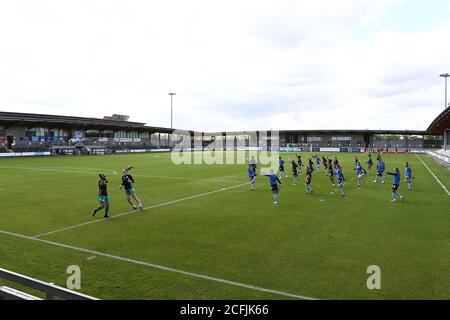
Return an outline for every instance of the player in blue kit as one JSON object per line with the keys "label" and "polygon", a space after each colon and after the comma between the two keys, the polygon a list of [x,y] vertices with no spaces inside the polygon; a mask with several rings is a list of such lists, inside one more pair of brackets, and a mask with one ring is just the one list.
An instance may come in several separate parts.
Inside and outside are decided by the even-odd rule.
{"label": "player in blue kit", "polygon": [[336,172],[337,170],[338,165],[339,167],[339,162],[336,156],[335,155],[333,162],[333,166],[335,170]]}
{"label": "player in blue kit", "polygon": [[414,177],[412,175],[412,170],[408,162],[405,162],[405,180],[407,183],[407,190],[410,191],[411,191],[411,181]]}
{"label": "player in blue kit", "polygon": [[[279,179],[275,173],[271,169],[270,174],[267,174],[265,175],[269,177],[269,181],[271,189],[273,193],[274,203],[276,206],[278,203],[278,198],[279,188],[283,186],[282,182]],[[279,184],[280,186],[277,185]]]}
{"label": "player in blue kit", "polygon": [[251,190],[253,191],[255,186],[256,174],[256,170],[254,165],[250,162],[249,161],[248,168],[248,176],[250,180]]}
{"label": "player in blue kit", "polygon": [[325,156],[322,156],[322,165],[323,163],[325,173],[327,173],[328,166],[328,162]]}
{"label": "player in blue kit", "polygon": [[403,196],[400,195],[397,191],[400,184],[400,181],[401,177],[400,172],[398,168],[395,168],[395,171],[391,173],[392,172],[387,172],[388,175],[392,175],[393,176],[392,195],[392,200],[390,201],[396,201],[399,197],[401,201],[402,199],[403,201]]}
{"label": "player in blue kit", "polygon": [[330,158],[328,161],[327,174],[332,184],[333,188],[335,187],[335,182],[334,178],[335,174],[332,164],[332,160]]}
{"label": "player in blue kit", "polygon": [[314,172],[314,167],[313,162],[311,158],[309,158],[308,161],[308,166],[312,174],[313,170]]}
{"label": "player in blue kit", "polygon": [[286,173],[285,174],[285,169],[284,164],[285,164],[284,160],[280,157],[279,158],[279,168],[280,180],[284,174],[286,178],[288,177]]}
{"label": "player in blue kit", "polygon": [[372,171],[371,169],[373,165],[373,161],[371,157],[371,154],[368,155],[369,157],[368,161],[367,161],[364,163],[368,164],[369,177],[371,175]]}
{"label": "player in blue kit", "polygon": [[333,170],[333,162],[331,158],[329,158],[328,161],[328,166],[330,169],[330,166]]}
{"label": "player in blue kit", "polygon": [[305,193],[310,194],[314,193],[313,192],[313,190],[311,186],[312,176],[312,172],[310,168],[311,167],[307,167],[306,172],[305,182],[305,186],[306,190]]}
{"label": "player in blue kit", "polygon": [[297,164],[293,159],[292,161],[289,157],[289,161],[290,161],[292,166],[293,182],[294,185],[297,185],[298,177],[298,168]]}
{"label": "player in blue kit", "polygon": [[366,170],[362,167],[360,162],[358,161],[355,168],[353,169],[356,171],[357,179],[357,183],[358,189],[361,189],[361,185],[360,183],[363,177],[367,174]]}
{"label": "player in blue kit", "polygon": [[301,155],[298,155],[296,154],[298,161],[298,167],[300,174],[303,166],[303,163],[301,157]]}
{"label": "player in blue kit", "polygon": [[377,172],[376,174],[373,182],[376,183],[377,183],[378,179],[378,177],[381,177],[381,182],[384,183],[385,177],[385,164],[381,157],[379,156],[377,160],[377,162],[376,166]]}
{"label": "player in blue kit", "polygon": [[320,172],[320,167],[321,161],[320,156],[314,155],[313,157],[315,160],[318,172]]}
{"label": "player in blue kit", "polygon": [[257,166],[256,161],[254,157],[253,155],[249,161],[249,165],[251,165],[251,168],[252,166],[254,172],[256,173]]}
{"label": "player in blue kit", "polygon": [[346,197],[344,187],[345,180],[342,169],[341,168],[339,164],[337,164],[336,171],[336,175],[338,184],[341,190],[341,194],[344,199],[345,195]]}

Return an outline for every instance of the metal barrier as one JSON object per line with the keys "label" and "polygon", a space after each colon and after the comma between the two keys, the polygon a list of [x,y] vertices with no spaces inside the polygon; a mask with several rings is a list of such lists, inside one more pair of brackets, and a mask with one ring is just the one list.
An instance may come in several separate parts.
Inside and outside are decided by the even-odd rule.
{"label": "metal barrier", "polygon": [[[99,299],[80,293],[49,283],[26,276],[4,269],[0,268],[0,279],[3,279],[17,283],[42,292],[46,294],[46,300],[52,300],[56,298],[60,298],[68,300],[99,300]],[[40,298],[6,287],[0,287],[0,299],[29,300],[39,300]]]}
{"label": "metal barrier", "polygon": [[32,295],[19,291],[18,290],[3,286],[0,286],[0,300],[42,300],[42,299]]}

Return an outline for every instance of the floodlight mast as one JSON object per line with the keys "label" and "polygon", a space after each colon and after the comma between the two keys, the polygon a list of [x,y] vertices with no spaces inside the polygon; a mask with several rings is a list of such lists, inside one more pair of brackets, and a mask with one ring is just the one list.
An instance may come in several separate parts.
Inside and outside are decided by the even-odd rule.
{"label": "floodlight mast", "polygon": [[174,92],[169,92],[168,94],[170,95],[171,99],[171,129],[173,129],[173,96],[177,94]]}
{"label": "floodlight mast", "polygon": [[446,74],[442,74],[439,76],[445,78],[445,106],[445,110],[448,106],[447,97],[447,78],[450,77],[450,74],[448,73],[444,73]]}

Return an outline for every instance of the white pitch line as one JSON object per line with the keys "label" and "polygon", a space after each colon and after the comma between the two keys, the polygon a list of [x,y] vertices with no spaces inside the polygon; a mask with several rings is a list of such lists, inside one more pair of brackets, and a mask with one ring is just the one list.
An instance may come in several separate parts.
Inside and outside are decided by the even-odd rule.
{"label": "white pitch line", "polygon": [[[197,198],[209,195],[216,193],[225,191],[244,186],[249,184],[249,182],[229,187],[219,189],[196,195],[178,199],[163,203],[147,207],[146,206],[143,211],[156,208],[169,205],[180,202]],[[72,229],[99,222],[106,221],[133,213],[134,213],[138,210],[132,210],[127,212],[126,212],[115,215],[107,219],[94,220],[67,227],[53,231],[33,236],[34,238],[38,238],[44,236]]]}
{"label": "white pitch line", "polygon": [[169,176],[149,175],[139,174],[137,174],[132,176],[138,177],[157,178],[165,179],[184,180],[198,181],[209,182],[226,182],[233,183],[240,182],[242,181],[234,180],[230,180],[211,178],[205,179],[195,178],[177,177]]}
{"label": "white pitch line", "polygon": [[240,287],[256,291],[268,293],[292,298],[308,300],[318,300],[307,296],[289,293],[281,291],[264,288],[256,286],[223,279],[212,276],[204,275],[181,270],[161,265],[146,262],[101,252],[69,245],[65,244],[27,236],[20,234],[4,231],[0,231],[0,233],[25,239],[35,241],[52,245],[77,251],[113,259],[134,264],[141,265],[152,268],[185,275],[186,276],[208,280],[233,286]]}
{"label": "white pitch line", "polygon": [[447,189],[437,177],[425,163],[416,153],[416,156],[422,163],[431,174],[436,180],[439,184],[445,191],[450,197],[450,193]]}

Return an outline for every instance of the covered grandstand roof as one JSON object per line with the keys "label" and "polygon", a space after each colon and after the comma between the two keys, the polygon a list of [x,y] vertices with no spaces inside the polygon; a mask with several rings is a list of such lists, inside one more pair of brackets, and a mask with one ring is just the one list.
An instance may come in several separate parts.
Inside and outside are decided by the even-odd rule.
{"label": "covered grandstand roof", "polygon": [[71,116],[65,116],[41,114],[6,112],[0,112],[0,124],[5,126],[18,125],[18,124],[31,127],[46,127],[71,128],[78,129],[85,128],[105,130],[125,130],[150,131],[164,133],[169,133],[173,131],[172,129],[159,127],[146,126],[145,123],[94,118],[90,118]]}
{"label": "covered grandstand roof", "polygon": [[[308,134],[381,134],[404,135],[422,135],[427,134],[427,132],[418,130],[368,130],[370,129],[364,130],[354,130],[350,129],[348,130],[338,129],[334,130],[330,129],[324,130],[278,130],[283,133]],[[212,135],[231,134],[239,135],[247,133],[256,132],[249,130],[247,131],[223,132],[209,132],[204,134],[208,135]],[[258,131],[264,131],[262,130],[255,130]]]}
{"label": "covered grandstand roof", "polygon": [[[7,127],[21,125],[29,127],[67,128],[76,129],[81,129],[85,128],[103,130],[125,130],[129,131],[169,133],[173,132],[175,129],[166,128],[162,127],[146,126],[145,123],[107,119],[54,115],[25,113],[7,112],[0,111],[0,125]],[[426,131],[412,130],[344,130],[340,129],[334,130],[279,130],[280,132],[287,133],[306,134],[310,133],[324,134],[328,133],[339,134],[388,134],[417,135],[434,134],[439,135],[443,134],[444,130],[450,128],[450,106],[437,117]],[[251,129],[246,131],[226,132],[228,135],[233,134],[238,135],[253,132]],[[225,132],[208,132],[204,135],[218,135],[225,134]]]}
{"label": "covered grandstand roof", "polygon": [[450,129],[450,107],[449,105],[442,113],[437,116],[435,120],[431,123],[427,130],[428,133],[436,135],[442,135],[446,129]]}

